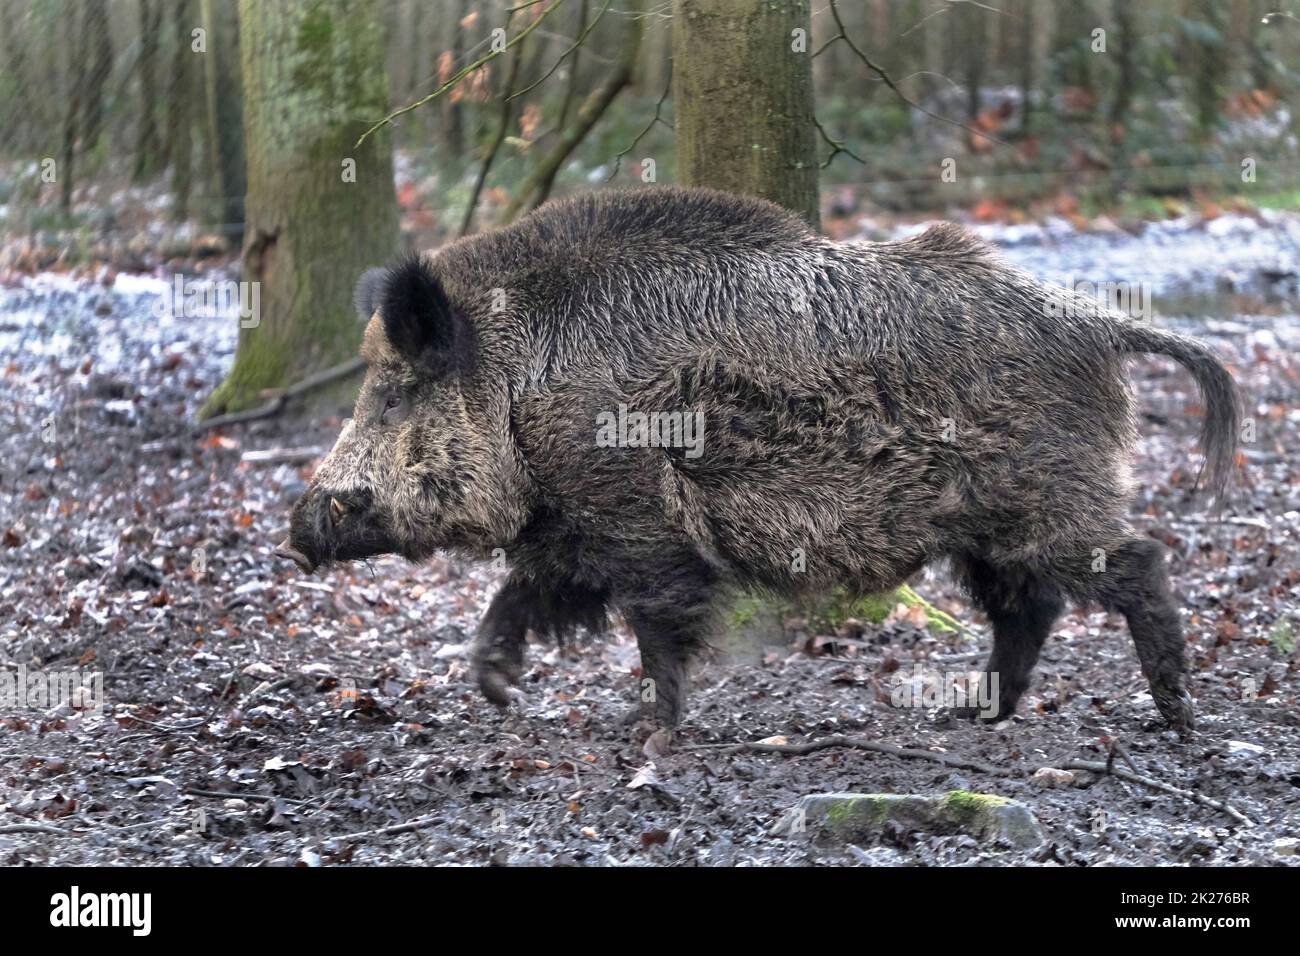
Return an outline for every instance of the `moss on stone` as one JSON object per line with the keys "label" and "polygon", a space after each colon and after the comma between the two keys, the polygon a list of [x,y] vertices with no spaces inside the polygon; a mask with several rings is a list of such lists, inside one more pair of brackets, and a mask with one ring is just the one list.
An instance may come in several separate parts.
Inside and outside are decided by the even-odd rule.
{"label": "moss on stone", "polygon": [[979,793],[963,790],[952,790],[943,796],[943,809],[960,821],[972,821],[996,807],[1009,805],[1012,801],[997,795]]}

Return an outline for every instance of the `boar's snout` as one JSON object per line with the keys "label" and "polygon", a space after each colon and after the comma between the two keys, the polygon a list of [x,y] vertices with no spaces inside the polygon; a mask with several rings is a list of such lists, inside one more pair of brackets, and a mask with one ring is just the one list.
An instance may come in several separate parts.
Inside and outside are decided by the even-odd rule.
{"label": "boar's snout", "polygon": [[374,512],[371,496],[364,492],[344,492],[310,487],[294,506],[289,536],[275,549],[276,556],[292,560],[306,573],[311,574],[318,568],[336,561],[354,560],[395,551],[392,541]]}
{"label": "boar's snout", "polygon": [[278,557],[292,560],[307,574],[313,573],[315,566],[309,558],[300,551],[293,548],[290,537],[286,537],[275,549],[274,554]]}

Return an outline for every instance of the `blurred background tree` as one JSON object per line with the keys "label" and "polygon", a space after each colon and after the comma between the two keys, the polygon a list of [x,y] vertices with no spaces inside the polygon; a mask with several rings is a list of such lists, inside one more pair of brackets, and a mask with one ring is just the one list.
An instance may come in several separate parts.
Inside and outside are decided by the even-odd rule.
{"label": "blurred background tree", "polygon": [[[853,210],[1027,212],[1034,202],[1056,203],[1088,213],[1109,205],[1152,214],[1218,191],[1283,201],[1296,193],[1299,18],[1268,0],[998,0],[858,0],[807,9],[817,132],[812,145],[823,168],[819,214],[834,233]],[[428,246],[466,229],[510,219],[550,195],[604,183],[641,184],[642,159],[654,159],[656,182],[701,181],[710,173],[692,165],[692,143],[744,137],[727,115],[722,88],[698,96],[691,70],[678,66],[676,90],[671,85],[674,18],[692,6],[667,0],[388,0],[368,6],[385,35],[377,66],[390,76],[389,97],[373,119],[448,86],[436,102],[404,114],[390,127],[405,234],[413,244]],[[240,16],[236,0],[0,0],[0,230],[24,236],[64,262],[105,255],[124,266],[152,263],[151,253],[236,252],[241,244],[245,182]],[[1258,188],[1241,190],[1240,163],[1245,152],[1270,171]],[[720,62],[748,54],[721,38],[699,49]],[[936,167],[943,156],[961,160],[956,182],[941,182]],[[496,45],[544,19],[523,42],[500,54]],[[794,89],[782,73],[755,94]],[[41,178],[43,160],[53,159],[60,173],[52,184]],[[150,206],[167,206],[171,226],[163,228]],[[679,42],[708,33],[703,20]],[[842,31],[852,42],[826,43]]]}

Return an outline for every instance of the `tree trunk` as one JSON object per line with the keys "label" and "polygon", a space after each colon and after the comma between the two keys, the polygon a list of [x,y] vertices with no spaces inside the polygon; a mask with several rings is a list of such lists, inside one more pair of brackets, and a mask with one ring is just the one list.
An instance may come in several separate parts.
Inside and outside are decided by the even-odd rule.
{"label": "tree trunk", "polygon": [[352,287],[363,270],[394,255],[399,235],[390,138],[386,129],[370,136],[359,149],[355,141],[389,107],[380,10],[345,0],[240,0],[248,188],[243,280],[260,285],[260,316],[255,326],[241,328],[234,367],[203,408],[202,417],[242,410],[263,402],[263,390],[283,388],[311,373],[354,356],[362,330],[351,306]]}
{"label": "tree trunk", "polygon": [[[673,0],[674,101],[677,149],[677,177],[680,182],[766,198],[799,213],[815,228],[819,226],[818,169],[813,111],[809,0]],[[796,29],[808,40],[799,53],[792,50]]]}
{"label": "tree trunk", "polygon": [[214,199],[208,210],[209,223],[215,225],[234,249],[242,245],[244,229],[244,205],[246,189],[246,166],[243,125],[243,93],[240,75],[240,31],[237,5],[231,0],[201,0],[201,20],[206,33],[206,51],[203,55],[206,129],[208,148],[208,164],[215,174],[211,183]]}
{"label": "tree trunk", "polygon": [[1220,117],[1219,101],[1220,85],[1227,71],[1226,19],[1221,4],[1215,0],[1195,0],[1188,13],[1198,21],[1203,31],[1192,44],[1194,53],[1193,66],[1194,75],[1193,94],[1197,132],[1201,142],[1209,142]]}
{"label": "tree trunk", "polygon": [[[8,91],[4,104],[7,109],[5,120],[18,118],[9,109],[16,110],[16,103],[30,81],[28,71],[26,9],[16,4],[7,8],[6,14],[0,17],[0,54],[3,58],[3,70],[12,86]],[[25,151],[31,148],[31,138],[30,120],[21,124],[14,122],[5,132],[7,144],[11,149]]]}
{"label": "tree trunk", "polygon": [[1115,25],[1114,36],[1111,42],[1117,46],[1115,53],[1117,57],[1118,72],[1115,95],[1110,112],[1110,121],[1117,127],[1121,127],[1127,121],[1135,80],[1136,53],[1135,47],[1140,38],[1134,27],[1134,10],[1129,4],[1120,2],[1115,9]]}
{"label": "tree trunk", "polygon": [[972,125],[980,113],[982,105],[981,96],[985,67],[985,29],[984,10],[972,3],[966,3],[955,6],[953,15],[957,17],[954,36],[960,36],[966,92],[966,121]]}
{"label": "tree trunk", "polygon": [[171,69],[171,88],[169,97],[167,130],[168,144],[167,152],[171,165],[173,203],[173,219],[182,223],[188,216],[192,179],[193,151],[193,111],[195,56],[191,49],[191,31],[194,25],[194,0],[173,0],[173,19],[174,45]]}
{"label": "tree trunk", "polygon": [[73,42],[68,45],[67,79],[67,94],[65,99],[59,167],[57,173],[60,189],[60,209],[65,215],[71,211],[74,182],[74,169],[85,101],[88,94],[88,75],[76,67],[84,62],[89,52],[89,23],[91,14],[88,9],[83,9],[79,27],[71,38]]}
{"label": "tree trunk", "polygon": [[88,86],[86,91],[81,135],[83,153],[95,149],[104,130],[104,100],[111,78],[113,62],[112,43],[106,5],[98,3],[88,3],[84,9],[85,48],[89,50],[85,80]]}
{"label": "tree trunk", "polygon": [[1021,94],[1021,133],[1025,136],[1032,135],[1035,107],[1035,32],[1036,28],[1034,0],[1021,0],[1020,10],[1022,21],[1020,44],[1020,65],[1019,82]]}
{"label": "tree trunk", "polygon": [[949,63],[947,38],[950,31],[951,16],[936,16],[924,21],[917,19],[917,28],[922,35],[923,55],[923,67],[926,72],[923,78],[923,89],[927,98],[935,96],[946,86],[945,79]]}
{"label": "tree trunk", "polygon": [[134,180],[139,183],[151,179],[164,164],[156,117],[158,82],[157,64],[162,18],[161,0],[140,0],[140,52],[137,68],[140,109],[134,155]]}
{"label": "tree trunk", "polygon": [[[464,150],[463,106],[450,92],[441,98],[442,119],[441,132],[446,154],[450,161],[457,163]],[[455,0],[452,19],[450,24],[451,36],[450,50],[452,57],[452,74],[460,67],[465,48],[465,29],[460,22],[467,15],[469,0]]]}

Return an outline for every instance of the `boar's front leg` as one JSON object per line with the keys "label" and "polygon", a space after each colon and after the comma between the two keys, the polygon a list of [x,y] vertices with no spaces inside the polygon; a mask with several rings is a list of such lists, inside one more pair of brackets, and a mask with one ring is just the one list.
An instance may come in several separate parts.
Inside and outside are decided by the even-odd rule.
{"label": "boar's front leg", "polygon": [[475,678],[483,695],[494,704],[504,706],[509,702],[508,685],[517,684],[523,672],[526,637],[535,598],[532,587],[521,577],[512,574],[494,597],[478,628],[470,649],[470,656]]}
{"label": "boar's front leg", "polygon": [[470,651],[474,674],[481,691],[488,700],[503,707],[509,702],[508,686],[519,682],[523,672],[527,632],[531,629],[539,635],[562,641],[581,627],[593,632],[605,630],[607,596],[605,591],[567,580],[555,580],[544,586],[517,571],[510,575],[495,596],[481,621]]}

